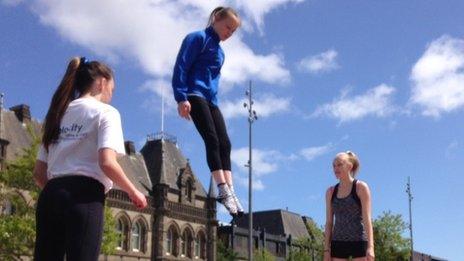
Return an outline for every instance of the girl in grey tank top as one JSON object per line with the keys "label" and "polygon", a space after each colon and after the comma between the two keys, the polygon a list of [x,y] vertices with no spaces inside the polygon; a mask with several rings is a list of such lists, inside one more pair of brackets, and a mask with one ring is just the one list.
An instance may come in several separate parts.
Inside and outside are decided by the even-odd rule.
{"label": "girl in grey tank top", "polygon": [[348,151],[346,152],[338,153],[333,162],[333,169],[336,177],[340,182],[336,185],[328,189],[326,195],[326,216],[327,214],[325,233],[324,261],[341,260],[347,260],[351,257],[353,261],[374,261],[374,245],[372,224],[371,217],[371,201],[369,188],[365,182],[359,181],[354,178],[359,168],[359,161],[357,157],[354,153]]}
{"label": "girl in grey tank top", "polygon": [[351,193],[347,196],[343,198],[337,197],[338,190],[339,184],[335,186],[332,196],[332,208],[335,218],[335,225],[333,231],[332,237],[332,241],[367,241],[366,231],[365,231],[362,218],[362,209],[360,200],[356,193],[356,186],[357,180],[355,179],[352,186]]}

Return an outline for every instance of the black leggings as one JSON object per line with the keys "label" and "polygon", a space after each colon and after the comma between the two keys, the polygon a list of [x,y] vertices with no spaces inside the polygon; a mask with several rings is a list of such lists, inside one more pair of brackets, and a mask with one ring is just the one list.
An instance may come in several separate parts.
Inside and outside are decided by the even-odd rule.
{"label": "black leggings", "polygon": [[332,241],[331,244],[331,257],[340,258],[351,258],[349,257],[355,258],[364,257],[366,256],[367,246],[367,242],[365,241]]}
{"label": "black leggings", "polygon": [[88,177],[80,176],[68,176],[51,179],[40,194],[37,205],[36,218],[36,242],[34,256],[34,260],[39,261],[63,261],[66,254],[66,260],[71,261],[97,261],[99,256],[103,227],[103,215],[105,198],[103,185],[96,180]]}
{"label": "black leggings", "polygon": [[218,170],[231,170],[231,160],[230,162],[231,144],[227,132],[224,119],[220,110],[218,107],[209,103],[203,98],[196,96],[189,96],[188,99],[191,105],[191,110],[190,115],[198,131],[202,137],[205,143],[208,165],[211,172]]}

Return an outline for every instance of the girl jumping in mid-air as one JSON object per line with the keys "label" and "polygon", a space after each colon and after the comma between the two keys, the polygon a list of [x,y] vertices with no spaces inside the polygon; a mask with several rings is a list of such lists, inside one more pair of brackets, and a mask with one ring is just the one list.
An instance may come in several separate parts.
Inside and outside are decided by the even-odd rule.
{"label": "girl jumping in mid-air", "polygon": [[178,104],[178,112],[180,116],[188,120],[192,119],[205,144],[208,164],[210,170],[219,190],[218,199],[233,216],[243,214],[243,209],[236,196],[234,191],[230,160],[231,146],[224,120],[218,105],[217,97],[221,68],[224,61],[224,53],[219,43],[228,39],[240,25],[240,19],[236,11],[229,7],[218,7],[211,12],[207,29],[188,34],[184,39],[177,57],[174,69],[172,83],[175,98]]}

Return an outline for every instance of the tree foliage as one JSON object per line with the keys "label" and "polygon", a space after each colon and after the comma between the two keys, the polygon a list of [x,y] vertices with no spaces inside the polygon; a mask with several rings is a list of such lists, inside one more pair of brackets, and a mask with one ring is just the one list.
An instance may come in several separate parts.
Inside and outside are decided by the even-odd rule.
{"label": "tree foliage", "polygon": [[277,260],[275,258],[269,251],[265,250],[255,250],[253,256],[253,260],[258,261],[273,261]]}
{"label": "tree foliage", "polygon": [[410,254],[410,243],[409,239],[402,236],[408,226],[403,220],[401,215],[395,215],[388,211],[379,216],[373,223],[374,235],[375,252],[377,260],[393,261],[404,260],[409,260]]}
{"label": "tree foliage", "polygon": [[226,247],[224,243],[220,240],[218,240],[217,243],[217,260],[220,261],[234,261],[239,259],[239,257],[238,253],[233,251],[231,248]]}

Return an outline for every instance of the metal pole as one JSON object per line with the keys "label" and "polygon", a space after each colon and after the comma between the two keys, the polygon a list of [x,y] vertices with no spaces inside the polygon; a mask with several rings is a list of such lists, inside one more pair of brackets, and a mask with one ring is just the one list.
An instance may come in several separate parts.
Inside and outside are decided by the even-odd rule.
{"label": "metal pole", "polygon": [[408,180],[407,187],[406,191],[408,195],[409,209],[409,225],[410,235],[411,251],[411,255],[410,260],[413,261],[413,255],[414,251],[413,244],[413,237],[412,218],[412,201],[413,197],[411,191],[410,177],[408,175]]}
{"label": "metal pole", "polygon": [[249,136],[249,160],[247,166],[249,170],[249,189],[248,194],[249,202],[249,218],[248,253],[248,261],[252,261],[253,255],[253,223],[252,200],[252,126],[253,122],[257,120],[257,116],[255,111],[253,110],[252,89],[252,83],[250,80],[249,84],[249,88],[246,94],[248,97],[248,104],[244,102],[244,108],[248,108]]}
{"label": "metal pole", "polygon": [[164,111],[165,107],[164,109],[165,104],[163,103],[165,103],[164,98],[165,100],[164,93],[164,87],[162,87],[161,90],[161,99],[162,103],[161,112],[161,133],[164,133]]}

